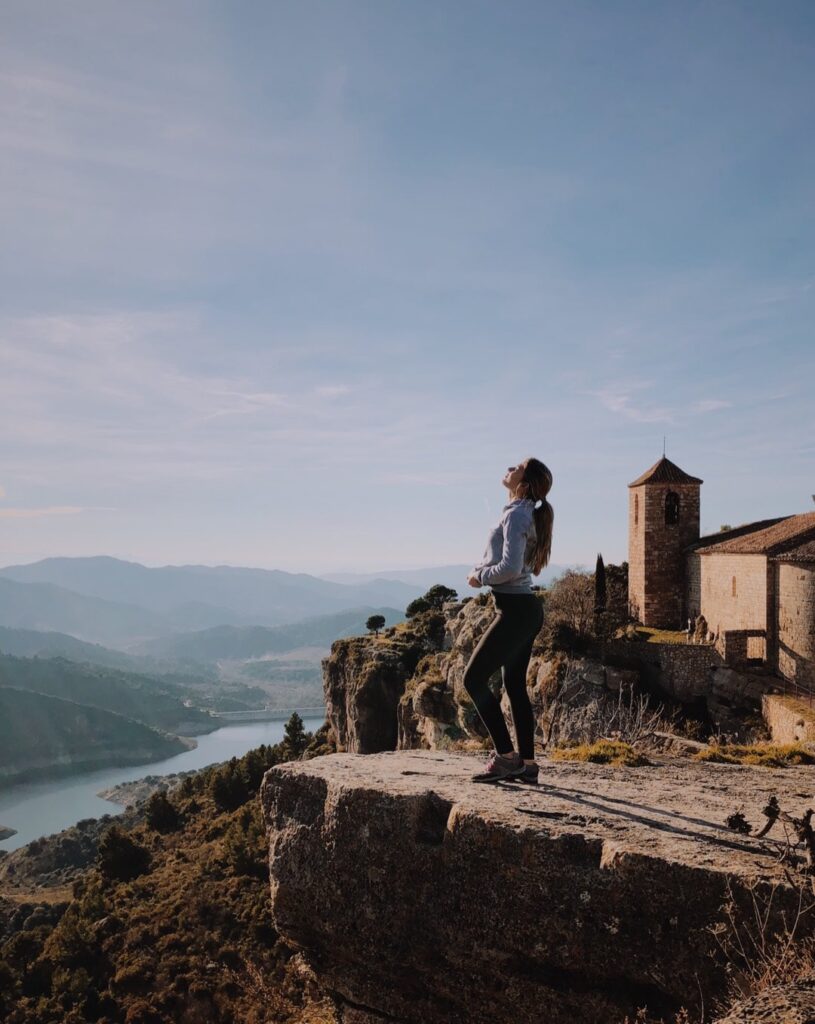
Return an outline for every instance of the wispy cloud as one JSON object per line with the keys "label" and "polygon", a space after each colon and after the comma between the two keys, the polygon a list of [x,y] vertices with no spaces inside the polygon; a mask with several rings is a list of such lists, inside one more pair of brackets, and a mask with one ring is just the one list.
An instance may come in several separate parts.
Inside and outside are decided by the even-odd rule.
{"label": "wispy cloud", "polygon": [[616,384],[611,384],[603,388],[586,390],[581,393],[597,398],[604,408],[629,420],[645,423],[660,422],[674,423],[674,411],[666,406],[641,400],[640,395],[653,387],[654,381],[629,381]]}

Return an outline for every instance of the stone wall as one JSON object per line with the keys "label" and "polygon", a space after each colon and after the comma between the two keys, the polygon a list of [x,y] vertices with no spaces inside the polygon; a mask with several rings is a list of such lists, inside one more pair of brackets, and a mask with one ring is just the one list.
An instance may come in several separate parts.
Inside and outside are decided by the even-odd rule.
{"label": "stone wall", "polygon": [[616,641],[609,641],[603,647],[603,660],[608,664],[640,668],[645,682],[673,699],[688,703],[708,694],[711,688],[710,670],[724,666],[724,660],[716,649],[711,645],[655,643]]}
{"label": "stone wall", "polygon": [[[647,484],[629,488],[629,602],[632,613],[642,624],[668,628],[680,628],[687,617],[685,603],[685,549],[699,538],[699,518],[700,490],[698,484]],[[665,508],[666,496],[671,490],[679,496],[679,520],[676,524],[666,525]]]}
{"label": "stone wall", "polygon": [[[762,554],[719,554],[702,552],[700,557],[701,569],[701,612],[713,632],[721,634],[728,630],[766,630],[768,623],[767,609],[769,596],[768,585],[767,558]],[[753,651],[747,651],[752,656],[764,656],[758,650],[764,644],[757,644]]]}
{"label": "stone wall", "polygon": [[685,610],[688,618],[695,618],[700,614],[701,608],[701,554],[697,551],[692,551],[687,554],[685,568],[686,590]]}
{"label": "stone wall", "polygon": [[785,678],[805,686],[815,687],[815,565],[810,563],[778,562],[777,566],[778,580],[778,672]]}
{"label": "stone wall", "polygon": [[765,694],[762,700],[762,712],[773,741],[779,743],[815,742],[815,708],[791,696],[779,694]]}

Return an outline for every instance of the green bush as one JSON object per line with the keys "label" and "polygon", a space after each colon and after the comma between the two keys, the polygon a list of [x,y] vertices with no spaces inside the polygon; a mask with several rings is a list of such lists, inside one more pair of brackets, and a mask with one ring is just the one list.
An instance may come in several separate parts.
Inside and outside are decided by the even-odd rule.
{"label": "green bush", "polygon": [[149,826],[157,831],[164,833],[175,831],[180,827],[181,819],[178,809],[168,798],[164,790],[160,790],[152,794],[147,802],[146,811],[146,821]]}
{"label": "green bush", "polygon": [[110,880],[127,881],[135,878],[149,870],[151,853],[118,825],[114,824],[107,829],[100,842],[97,857],[97,865],[102,877]]}

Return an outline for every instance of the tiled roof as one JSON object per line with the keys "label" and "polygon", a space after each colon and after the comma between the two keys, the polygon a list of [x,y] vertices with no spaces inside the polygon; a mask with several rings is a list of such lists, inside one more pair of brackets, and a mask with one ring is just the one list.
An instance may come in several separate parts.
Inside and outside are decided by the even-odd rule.
{"label": "tiled roof", "polygon": [[639,486],[646,483],[662,483],[685,484],[692,483],[699,484],[703,482],[700,478],[694,477],[686,473],[679,467],[664,456],[638,478],[627,486],[632,487]]}
{"label": "tiled roof", "polygon": [[689,550],[698,551],[705,548],[720,544],[735,538],[740,538],[747,534],[753,533],[766,529],[791,517],[787,516],[757,521],[707,535],[701,537],[689,547]]}
{"label": "tiled roof", "polygon": [[777,560],[799,562],[815,562],[815,540],[810,540],[798,546],[779,555],[775,556]]}
{"label": "tiled roof", "polygon": [[719,553],[731,553],[776,555],[782,553],[799,544],[815,539],[815,511],[787,517],[769,527],[702,548],[700,554]]}

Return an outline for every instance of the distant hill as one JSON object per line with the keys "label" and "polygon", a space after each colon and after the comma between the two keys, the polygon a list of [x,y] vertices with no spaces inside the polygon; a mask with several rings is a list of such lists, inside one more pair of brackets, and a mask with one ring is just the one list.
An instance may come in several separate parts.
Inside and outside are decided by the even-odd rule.
{"label": "distant hill", "polygon": [[136,638],[159,635],[169,630],[167,622],[159,615],[144,608],[86,596],[49,583],[22,583],[0,576],[0,625],[15,628],[63,632],[89,642],[99,642],[115,646],[124,644]]}
{"label": "distant hill", "polygon": [[125,669],[134,669],[139,662],[139,658],[105,647],[101,644],[85,642],[65,633],[27,629],[16,629],[0,625],[0,653],[24,657],[62,657],[75,662],[86,662],[102,666]]}
{"label": "distant hill", "polygon": [[[132,651],[173,650],[173,644],[146,644],[150,640],[176,634],[199,633],[215,627],[277,627],[362,608],[401,610],[436,582],[451,587],[463,597],[474,593],[466,584],[467,565],[453,565],[424,569],[371,574],[337,574],[322,578],[302,573],[224,566],[168,566],[153,568],[104,556],[89,558],[55,558],[0,569],[0,627],[64,633],[86,642]],[[541,574],[540,581],[545,583],[567,567],[552,565]],[[190,650],[183,639],[176,650]],[[73,652],[54,651],[74,658]]]}
{"label": "distant hill", "polygon": [[176,736],[163,733],[113,712],[36,692],[0,686],[0,786],[110,766],[123,766],[164,759],[189,749],[189,745]]}
{"label": "distant hill", "polygon": [[[460,597],[473,596],[478,590],[470,588],[466,582],[469,571],[478,560],[470,564],[456,564],[413,570],[383,570],[368,574],[344,573],[322,574],[322,579],[347,585],[362,585],[375,581],[393,581],[416,587],[424,592],[436,583],[440,583],[457,591]],[[585,568],[582,566],[553,564],[546,567],[540,575],[534,578],[534,582],[544,586],[568,568]]]}
{"label": "distant hill", "polygon": [[[132,605],[158,616],[165,625],[148,635],[168,632],[167,621],[173,628],[200,629],[220,624],[245,625],[275,625],[294,622],[304,618],[368,605],[405,607],[424,588],[394,580],[369,580],[359,584],[341,584],[303,573],[225,566],[210,567],[197,565],[150,567],[105,556],[86,558],[51,558],[27,565],[8,566],[0,570],[0,578],[26,584],[51,584],[90,598]],[[3,625],[23,625],[0,620]]]}
{"label": "distant hill", "polygon": [[129,671],[161,680],[163,684],[172,684],[178,687],[186,687],[203,682],[212,683],[217,680],[217,673],[200,663],[193,664],[188,661],[163,659],[128,653],[78,639],[65,633],[12,628],[0,626],[0,654],[8,654],[20,657],[64,658],[70,661]]}
{"label": "distant hill", "polygon": [[304,647],[324,647],[327,651],[333,641],[342,637],[366,633],[365,624],[368,617],[375,614],[384,615],[387,625],[393,625],[404,620],[404,612],[396,608],[386,607],[360,607],[337,613],[305,619],[293,624],[271,627],[244,627],[222,626],[206,630],[160,638],[144,642],[139,648],[143,653],[161,657],[195,660],[206,662],[228,659],[239,660],[258,658],[271,653],[282,653]]}
{"label": "distant hill", "polygon": [[76,663],[60,658],[22,658],[0,654],[0,686],[34,691],[109,711],[149,726],[171,732],[182,732],[187,735],[213,731],[219,724],[197,706],[185,706],[184,699],[190,699],[185,692],[152,678],[117,669]]}

